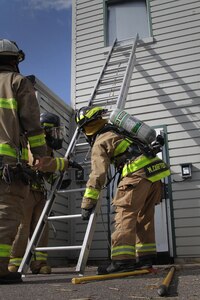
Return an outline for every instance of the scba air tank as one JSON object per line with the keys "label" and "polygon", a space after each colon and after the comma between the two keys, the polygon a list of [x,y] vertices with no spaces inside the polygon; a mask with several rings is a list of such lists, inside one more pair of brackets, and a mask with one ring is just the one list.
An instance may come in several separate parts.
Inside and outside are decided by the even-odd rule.
{"label": "scba air tank", "polygon": [[111,113],[110,118],[111,123],[126,130],[128,133],[134,137],[136,137],[140,140],[145,143],[150,144],[156,139],[156,131],[145,123],[133,116],[128,114],[125,110],[116,109]]}

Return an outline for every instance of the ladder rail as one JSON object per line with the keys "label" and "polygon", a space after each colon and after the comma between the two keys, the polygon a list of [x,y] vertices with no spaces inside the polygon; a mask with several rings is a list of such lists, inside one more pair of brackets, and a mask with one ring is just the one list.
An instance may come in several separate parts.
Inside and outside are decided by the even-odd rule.
{"label": "ladder rail", "polygon": [[115,39],[107,56],[106,60],[102,69],[99,75],[99,76],[98,80],[97,80],[93,90],[90,96],[90,100],[89,101],[88,106],[91,106],[92,105],[92,101],[96,93],[97,88],[99,84],[104,73],[104,71],[107,65],[113,51],[115,45],[117,41],[117,39]]}
{"label": "ladder rail", "polygon": [[132,48],[130,58],[129,56],[129,61],[127,65],[127,69],[126,69],[125,73],[121,87],[118,99],[116,105],[116,107],[121,109],[124,108],[125,104],[126,97],[128,90],[129,85],[130,83],[131,77],[133,70],[135,62],[135,58],[134,60],[137,44],[139,39],[139,35],[137,34],[135,39],[134,40]]}
{"label": "ladder rail", "polygon": [[96,225],[96,221],[98,217],[100,209],[101,203],[101,195],[97,202],[97,204],[89,219],[86,231],[83,242],[81,250],[78,261],[76,267],[76,271],[80,273],[81,274],[83,274],[85,269],[88,258],[91,245],[93,237],[95,230]]}

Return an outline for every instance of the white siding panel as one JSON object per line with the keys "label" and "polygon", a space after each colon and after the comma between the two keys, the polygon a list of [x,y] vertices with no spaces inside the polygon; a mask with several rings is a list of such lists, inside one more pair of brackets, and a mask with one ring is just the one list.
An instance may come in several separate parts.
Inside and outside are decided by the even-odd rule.
{"label": "white siding panel", "polygon": [[159,30],[156,31],[158,32],[154,32],[153,30],[153,36],[154,34],[155,41],[159,42],[160,41],[174,39],[180,37],[184,37],[188,35],[191,36],[193,34],[199,33],[199,27],[192,27],[192,25],[190,29],[190,26],[188,29],[177,31],[167,33],[169,32],[167,32],[163,33],[163,34],[159,32]]}
{"label": "white siding panel", "polygon": [[178,257],[195,257],[193,258],[199,257],[200,249],[200,247],[198,246],[193,246],[189,245],[189,246],[184,245],[181,247],[177,247],[176,252]]}
{"label": "white siding panel", "polygon": [[[197,105],[198,105],[198,95],[195,95],[195,97],[193,92],[189,92],[187,93],[181,93],[169,95],[162,95],[158,97],[155,97],[151,98],[151,97],[144,99],[134,100],[134,104],[135,108],[149,105],[153,105],[157,104],[164,105],[165,108],[175,107],[179,107],[184,105],[184,103],[190,104],[192,105],[193,103]],[[130,95],[127,100],[129,100],[127,102],[132,99],[131,95]],[[191,97],[189,96],[190,94],[191,96]],[[176,104],[175,102],[176,100]]]}
{"label": "white siding panel", "polygon": [[177,246],[181,246],[183,244],[187,246],[197,246],[200,242],[200,237],[198,236],[194,237],[196,238],[192,237],[181,237],[177,238]]}
{"label": "white siding panel", "polygon": [[196,14],[198,15],[200,12],[200,7],[196,7],[198,8],[194,8],[187,10],[179,12],[176,12],[174,15],[173,13],[155,17],[155,16],[153,17],[152,22],[154,24],[158,23],[162,22],[161,23],[166,21],[182,19],[189,16],[194,16]]}
{"label": "white siding panel", "polygon": [[200,7],[200,4],[198,0],[189,2],[186,0],[178,0],[180,1],[176,1],[164,4],[160,3],[160,6],[151,6],[151,10],[152,18],[156,17],[157,16],[176,14],[176,13],[184,11],[188,11],[192,9]]}
{"label": "white siding panel", "polygon": [[82,32],[79,37],[79,42],[82,42],[80,41],[84,42],[85,40],[88,41],[86,40],[92,39],[93,43],[95,41],[93,40],[99,36],[99,32],[93,31],[95,32],[91,32],[88,30],[87,29],[88,33],[83,34]]}
{"label": "white siding panel", "polygon": [[194,139],[192,138],[200,137],[200,130],[198,128],[193,130],[187,131],[178,132],[174,133],[170,133],[168,136],[168,141],[173,141],[174,139],[174,141],[190,138]]}
{"label": "white siding panel", "polygon": [[157,54],[167,53],[172,52],[176,54],[177,49],[178,47],[178,51],[182,51],[182,50],[191,48],[192,47],[199,47],[200,45],[199,39],[200,37],[200,33],[196,34],[194,35],[196,36],[189,36],[186,38],[181,36],[181,37],[175,39],[171,39],[171,41],[169,44],[168,41],[163,41],[160,43],[158,44],[161,46],[157,47],[159,46],[156,47],[156,44],[149,45],[145,50],[139,49],[137,51],[137,58],[146,57],[150,58],[149,55],[150,53],[151,55],[151,57]]}
{"label": "white siding panel", "polygon": [[200,147],[198,146],[194,147],[186,147],[179,149],[175,148],[174,150],[172,149],[170,150],[170,154],[171,158],[179,156],[181,156],[183,153],[184,150],[184,156],[191,155],[199,155],[200,151]]}
{"label": "white siding panel", "polygon": [[81,11],[83,8],[88,8],[92,6],[94,6],[94,7],[100,3],[102,3],[102,1],[100,0],[78,0],[77,2],[76,0],[77,6],[77,12]]}
{"label": "white siding panel", "polygon": [[86,17],[88,13],[89,12],[93,12],[93,14],[94,16],[97,10],[102,8],[102,3],[98,4],[98,3],[94,6],[93,4],[92,6],[90,5],[83,6],[80,10],[80,5],[79,8],[78,6],[79,10],[77,14],[77,18],[81,19],[80,18],[82,14],[83,17]]}
{"label": "white siding panel", "polygon": [[98,47],[95,47],[97,45],[95,44],[104,42],[104,38],[103,35],[102,36],[98,36],[89,40],[89,38],[85,40],[81,41],[77,43],[78,47],[80,47],[81,51],[86,51],[93,48],[91,47],[94,47],[93,49],[95,49]]}
{"label": "white siding panel", "polygon": [[175,227],[178,228],[183,228],[184,230],[188,227],[189,228],[194,226],[195,228],[195,226],[198,227],[200,226],[200,218],[196,218],[192,217],[192,218],[183,219],[185,218],[176,219],[175,222]]}
{"label": "white siding panel", "polygon": [[170,133],[183,131],[187,130],[188,131],[195,129],[200,129],[200,122],[198,121],[194,121],[193,123],[189,123],[191,122],[182,124],[181,123],[174,125],[170,126],[172,125],[168,126],[168,130]]}
{"label": "white siding panel", "polygon": [[79,30],[77,32],[77,38],[78,36],[80,41],[83,35],[83,37],[86,35],[91,33],[95,33],[98,32],[98,33],[103,30],[103,24],[99,25],[94,26],[96,27],[90,27],[85,29]]}
{"label": "white siding panel", "polygon": [[95,43],[94,43],[89,44],[88,42],[86,46],[84,46],[80,47],[78,51],[77,49],[77,53],[87,52],[91,50],[96,50],[94,49],[102,48],[103,46],[103,40],[101,36],[99,39],[98,37],[98,44],[97,42]]}
{"label": "white siding panel", "polygon": [[199,227],[193,227],[189,228],[183,228],[185,229],[180,228],[176,229],[176,233],[177,237],[181,237],[188,236],[188,237],[193,236],[198,236],[199,234]]}
{"label": "white siding panel", "polygon": [[[200,138],[196,138],[195,140],[193,139],[184,140],[184,142],[180,140],[179,141],[171,142],[168,143],[169,149],[174,149],[179,148],[198,146],[200,145]],[[189,120],[189,117],[188,118]]]}
{"label": "white siding panel", "polygon": [[95,15],[91,16],[88,20],[88,18],[79,20],[78,18],[77,21],[77,25],[84,25],[90,23],[90,26],[92,23],[94,27],[96,25],[95,23],[102,19],[102,15],[100,14],[96,14],[98,15],[93,16]]}
{"label": "white siding panel", "polygon": [[[164,28],[168,28],[170,31],[170,27],[172,31],[181,29],[182,31],[183,27],[184,29],[183,24],[188,23],[189,26],[191,26],[190,22],[199,21],[199,16],[197,15],[192,15],[192,13],[189,17],[188,15],[183,18],[179,18],[173,19],[173,23],[172,20],[163,21],[162,19],[162,22],[158,23],[158,20],[155,21],[157,21],[154,25],[153,23],[153,28],[154,30]],[[173,27],[176,26],[175,28]],[[177,26],[178,25],[180,26]]]}
{"label": "white siding panel", "polygon": [[153,32],[156,34],[154,35],[159,34],[169,33],[168,34],[171,32],[176,32],[177,36],[179,31],[183,31],[192,27],[193,28],[198,28],[200,24],[200,20],[195,21],[191,22],[190,22],[177,25],[163,28],[158,28],[158,29],[153,27]]}
{"label": "white siding panel", "polygon": [[[187,156],[183,155],[184,156],[174,158],[174,157],[170,159],[170,161],[171,165],[175,164],[190,163],[194,163],[192,164],[199,163],[200,161],[199,154],[191,156]],[[185,145],[185,141],[187,140],[183,140],[183,141]]]}
{"label": "white siding panel", "polygon": [[200,206],[200,199],[185,199],[187,200],[179,201],[174,201],[173,204],[174,209],[178,209],[193,208],[199,208]]}
{"label": "white siding panel", "polygon": [[76,24],[76,27],[77,33],[83,31],[81,30],[85,30],[88,29],[92,27],[93,28],[97,26],[103,25],[103,19],[99,19],[99,20],[94,21],[91,27],[91,23],[87,22],[89,23],[83,24]]}
{"label": "white siding panel", "polygon": [[[200,207],[198,208],[182,209],[174,210],[174,214],[175,218],[187,218],[196,217],[200,217]],[[187,198],[190,199],[190,197]],[[190,192],[191,194],[191,191]],[[186,197],[185,198],[186,200]]]}
{"label": "white siding panel", "polygon": [[162,4],[173,2],[175,1],[173,0],[150,0],[150,3],[152,7],[155,6],[153,7],[157,6],[160,6]]}

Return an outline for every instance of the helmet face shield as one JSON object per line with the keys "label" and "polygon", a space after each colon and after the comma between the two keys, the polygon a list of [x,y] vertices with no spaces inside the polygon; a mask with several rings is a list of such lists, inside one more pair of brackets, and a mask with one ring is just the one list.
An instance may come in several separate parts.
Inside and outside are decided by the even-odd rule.
{"label": "helmet face shield", "polygon": [[66,131],[64,126],[58,126],[60,127],[45,128],[46,133],[52,137],[56,139],[62,139],[63,141],[64,137],[64,136],[66,132]]}
{"label": "helmet face shield", "polygon": [[57,127],[45,127],[45,129],[47,145],[51,148],[55,150],[58,150],[62,148],[62,144],[64,139],[64,136],[66,132],[66,130],[64,126],[61,126]]}
{"label": "helmet face shield", "polygon": [[84,107],[82,108],[76,112],[75,120],[78,126],[83,129],[84,125],[85,126],[92,121],[101,119],[103,114],[104,114],[108,111],[107,110],[100,107]]}
{"label": "helmet face shield", "polygon": [[60,118],[59,116],[53,113],[47,112],[45,112],[40,114],[40,119],[41,125],[44,129],[46,136],[46,141],[48,146],[54,150],[58,150],[62,148],[62,144],[64,139],[64,137],[66,134],[66,129],[65,127],[61,125]]}

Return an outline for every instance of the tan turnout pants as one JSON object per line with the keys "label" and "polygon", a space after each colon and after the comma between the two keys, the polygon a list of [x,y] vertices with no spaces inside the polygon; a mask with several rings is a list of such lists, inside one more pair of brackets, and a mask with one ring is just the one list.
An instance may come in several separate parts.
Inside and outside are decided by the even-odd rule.
{"label": "tan turnout pants", "polygon": [[134,259],[137,257],[155,255],[156,253],[155,235],[154,228],[154,212],[156,204],[160,203],[161,197],[161,183],[160,181],[153,183],[142,177],[132,176],[132,177],[122,179],[119,185],[115,196],[113,200],[113,204],[115,207],[115,228],[112,237],[112,243],[111,256],[112,260]]}
{"label": "tan turnout pants", "polygon": [[0,276],[8,273],[8,265],[10,254],[11,247],[15,237],[19,225],[22,218],[24,214],[24,203],[29,191],[29,186],[23,184],[21,180],[14,180],[10,185],[5,183],[4,180],[0,179]]}
{"label": "tan turnout pants", "polygon": [[[44,193],[39,191],[30,190],[27,198],[25,204],[25,213],[21,223],[18,229],[17,235],[16,235],[11,252],[11,259],[10,264],[14,264],[15,258],[17,263],[19,258],[23,258],[27,245],[28,241],[32,236],[41,214],[43,209],[45,205],[46,199]],[[47,247],[48,243],[48,225],[46,225],[38,245],[40,247]],[[32,266],[34,265],[34,259],[38,261],[35,264],[37,267],[41,264],[46,263],[46,260],[42,261],[38,258],[36,252],[36,256],[37,257],[33,258]]]}

